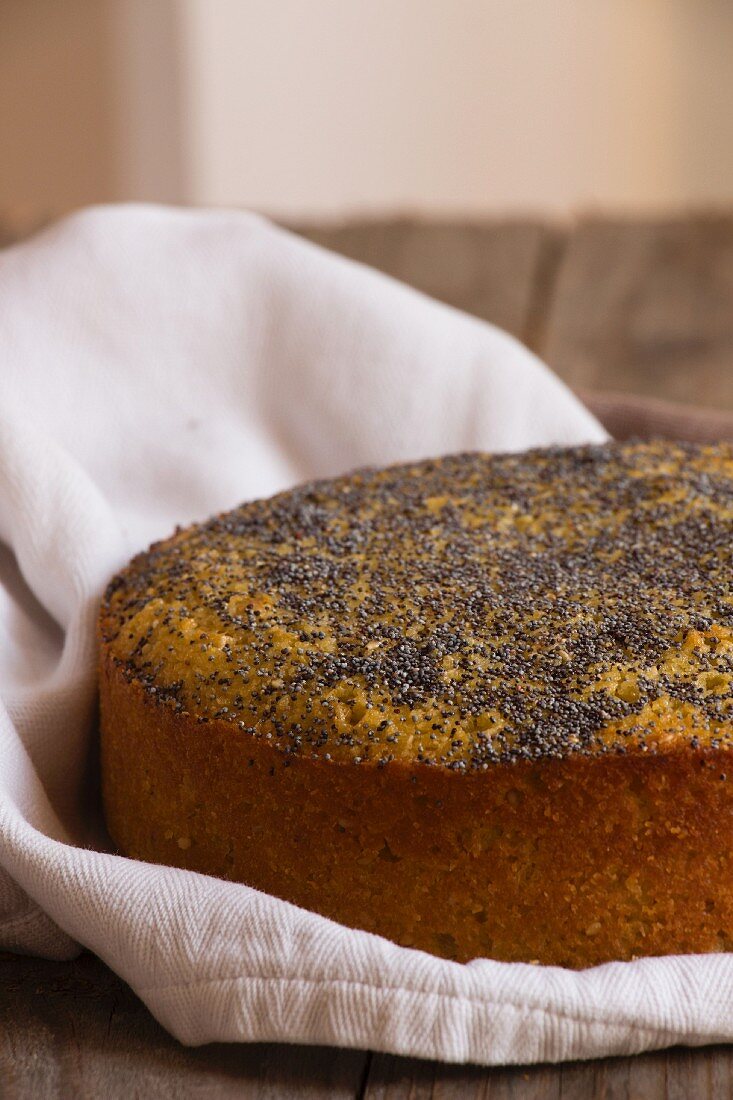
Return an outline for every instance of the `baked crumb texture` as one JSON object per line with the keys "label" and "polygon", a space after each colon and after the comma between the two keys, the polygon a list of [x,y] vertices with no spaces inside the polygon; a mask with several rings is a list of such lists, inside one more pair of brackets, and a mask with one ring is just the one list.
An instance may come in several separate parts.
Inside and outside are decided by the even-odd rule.
{"label": "baked crumb texture", "polygon": [[728,950],[733,939],[733,797],[729,780],[733,697],[733,447],[654,442],[536,450],[516,455],[465,454],[311,483],[182,530],[135,558],[109,585],[100,616],[103,786],[109,829],[121,852],[239,880],[346,923],[451,958],[491,957],[575,966],[641,955]]}

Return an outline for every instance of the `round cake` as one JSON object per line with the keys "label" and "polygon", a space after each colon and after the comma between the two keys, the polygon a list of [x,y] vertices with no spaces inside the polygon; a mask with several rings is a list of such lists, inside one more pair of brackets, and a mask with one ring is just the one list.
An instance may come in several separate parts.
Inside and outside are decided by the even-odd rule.
{"label": "round cake", "polygon": [[100,614],[103,795],[110,834],[123,854],[243,882],[354,927],[460,961],[482,956],[579,967],[634,956],[729,950],[733,941],[733,543],[733,447],[653,442],[536,450],[508,455],[464,454],[312,482],[184,529],[139,555],[109,584]]}

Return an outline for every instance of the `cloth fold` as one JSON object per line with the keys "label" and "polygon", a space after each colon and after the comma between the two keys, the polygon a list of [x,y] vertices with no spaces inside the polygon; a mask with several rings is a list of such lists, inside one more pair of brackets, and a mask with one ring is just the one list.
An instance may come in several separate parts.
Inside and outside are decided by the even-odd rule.
{"label": "cloth fold", "polygon": [[130,206],[84,210],[0,256],[0,856],[0,946],[62,959],[90,947],[132,985],[163,1025],[184,1042],[277,1040],[347,1045],[448,1060],[490,1063],[569,1059],[732,1038],[733,964],[728,955],[644,960],[581,972],[480,960],[460,966],[345,927],[238,884],[124,859],[110,852],[101,821],[95,757],[95,616],[103,585],[131,554],[182,524],[311,477],[464,449],[512,450],[534,445],[602,441],[606,434],[590,414],[533,355],[504,333],[430,300],[368,269],[329,254],[251,215]]}

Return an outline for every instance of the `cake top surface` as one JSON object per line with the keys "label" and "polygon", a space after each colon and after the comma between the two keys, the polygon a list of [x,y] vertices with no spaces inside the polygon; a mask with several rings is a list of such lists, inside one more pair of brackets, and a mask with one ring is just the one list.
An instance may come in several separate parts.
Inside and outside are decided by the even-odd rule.
{"label": "cake top surface", "polygon": [[239,731],[267,738],[287,753],[360,763],[423,762],[462,771],[482,770],[501,759],[562,757],[570,753],[668,751],[682,745],[731,745],[733,697],[733,447],[655,442],[544,449],[506,455],[466,454],[315,481],[179,531],[138,556],[108,585],[100,620],[102,641],[127,675],[163,704],[202,720],[222,719]]}

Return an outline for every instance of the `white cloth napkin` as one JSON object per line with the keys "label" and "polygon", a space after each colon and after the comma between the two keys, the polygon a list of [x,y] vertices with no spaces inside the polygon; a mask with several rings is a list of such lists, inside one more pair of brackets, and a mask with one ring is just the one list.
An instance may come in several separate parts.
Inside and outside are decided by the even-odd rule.
{"label": "white cloth napkin", "polygon": [[733,964],[727,955],[610,964],[583,973],[482,960],[461,966],[352,930],[245,887],[188,872],[139,863],[110,854],[100,822],[95,765],[95,614],[102,586],[133,552],[184,523],[312,476],[461,449],[516,449],[536,444],[603,440],[603,430],[549,371],[511,338],[355,264],[336,258],[258,219],[238,212],[192,213],[149,207],[96,208],[73,216],[28,243],[0,254],[0,815],[0,946],[65,959],[87,945],[127,980],[166,1028],[184,1042],[278,1040],[354,1046],[448,1060],[492,1063],[566,1059],[733,1038]]}

